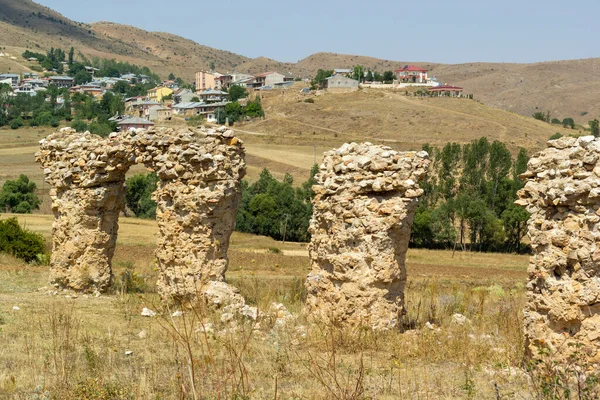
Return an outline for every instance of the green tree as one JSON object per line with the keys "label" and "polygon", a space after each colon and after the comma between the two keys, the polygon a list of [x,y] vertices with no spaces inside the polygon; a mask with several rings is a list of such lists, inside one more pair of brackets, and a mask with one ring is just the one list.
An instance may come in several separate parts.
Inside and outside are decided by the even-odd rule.
{"label": "green tree", "polygon": [[507,238],[509,249],[518,253],[521,253],[521,242],[526,232],[526,225],[530,215],[526,210],[511,203],[504,211],[501,216],[502,221]]}
{"label": "green tree", "polygon": [[173,82],[176,78],[174,74],[174,73],[171,72],[168,76],[168,80],[173,80]]}
{"label": "green tree", "polygon": [[225,105],[225,115],[230,124],[231,124],[237,121],[242,117],[243,111],[241,105],[237,102],[232,102]]}
{"label": "green tree", "polygon": [[264,113],[261,102],[260,97],[257,96],[254,101],[249,102],[247,106],[246,106],[244,110],[244,114],[249,117],[252,118],[264,117]]}
{"label": "green tree", "polygon": [[195,97],[192,97],[190,101],[193,102],[200,102],[200,98],[197,96],[193,96]]}
{"label": "green tree", "polygon": [[228,93],[229,100],[233,102],[238,101],[239,99],[247,97],[248,95],[247,89],[238,85],[234,85],[229,88]]}
{"label": "green tree", "polygon": [[77,85],[81,85],[92,81],[92,76],[84,69],[77,72],[74,76],[74,84]]}
{"label": "green tree", "polygon": [[327,70],[319,69],[316,75],[311,82],[311,89],[315,90],[316,89],[323,88],[327,78],[331,77],[335,71],[331,70]]}
{"label": "green tree", "polygon": [[395,77],[394,73],[391,71],[385,71],[382,77],[382,80],[386,83],[392,83]]}
{"label": "green tree", "polygon": [[155,218],[157,204],[153,201],[151,197],[157,186],[158,179],[155,173],[145,175],[141,174],[135,175],[127,179],[126,184],[126,192],[125,199],[127,207],[139,218]]}
{"label": "green tree", "polygon": [[593,119],[595,120],[589,121],[589,124],[591,132],[594,137],[599,137],[600,135],[600,127],[599,122],[597,119]]}
{"label": "green tree", "polygon": [[18,179],[14,180],[8,180],[4,183],[0,192],[0,206],[9,212],[23,214],[31,213],[34,209],[39,209],[41,202],[39,198],[36,194],[36,187],[35,183],[30,181],[28,177],[24,175],[20,175]]}
{"label": "green tree", "polygon": [[367,74],[365,78],[366,81],[371,82],[375,79],[374,78],[373,74],[371,70],[368,70]]}
{"label": "green tree", "polygon": [[568,118],[564,118],[562,122],[563,127],[568,128],[566,127],[570,127],[572,129],[576,128],[575,127],[575,124],[573,118],[567,117]]}
{"label": "green tree", "polygon": [[360,82],[364,81],[364,67],[359,65],[353,68],[353,73],[352,75],[353,79],[357,80]]}

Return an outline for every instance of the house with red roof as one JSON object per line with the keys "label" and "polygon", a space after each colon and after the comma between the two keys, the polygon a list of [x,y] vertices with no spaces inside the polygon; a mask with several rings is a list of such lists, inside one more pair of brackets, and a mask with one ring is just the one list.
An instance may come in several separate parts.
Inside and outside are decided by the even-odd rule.
{"label": "house with red roof", "polygon": [[417,66],[411,65],[405,65],[405,66],[395,71],[397,77],[399,82],[404,83],[423,83],[423,84],[428,82],[428,70]]}

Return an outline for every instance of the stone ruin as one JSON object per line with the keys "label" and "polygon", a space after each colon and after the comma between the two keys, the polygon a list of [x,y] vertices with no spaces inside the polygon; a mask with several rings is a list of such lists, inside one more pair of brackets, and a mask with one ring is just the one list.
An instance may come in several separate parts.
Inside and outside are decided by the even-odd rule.
{"label": "stone ruin", "polygon": [[549,147],[538,153],[529,161],[528,169],[522,176],[526,181],[525,187],[518,193],[519,197],[516,204],[523,206],[532,214],[527,226],[533,252],[528,270],[527,303],[524,313],[525,334],[527,350],[532,360],[544,360],[541,349],[549,349],[552,361],[563,365],[572,362],[569,358],[574,357],[577,364],[600,364],[600,141],[591,136],[577,138],[565,138],[549,141]]}
{"label": "stone ruin", "polygon": [[220,305],[224,300],[242,302],[241,296],[223,281],[228,263],[227,252],[235,221],[235,212],[240,196],[240,182],[245,174],[245,152],[241,141],[233,136],[233,132],[222,127],[216,130],[196,129],[175,129],[136,130],[112,134],[106,138],[65,128],[41,141],[41,149],[36,155],[36,160],[42,164],[46,180],[52,187],[50,194],[55,220],[53,227],[53,249],[51,261],[51,281],[56,287],[82,291],[104,291],[109,287],[112,278],[111,265],[117,238],[119,213],[124,209],[125,183],[126,173],[132,165],[143,163],[147,168],[156,172],[159,180],[153,197],[157,204],[158,235],[156,257],[159,271],[158,290],[163,298],[194,298],[199,294]]}
{"label": "stone ruin", "polygon": [[315,194],[313,215],[309,230],[312,235],[309,251],[311,260],[311,271],[306,280],[308,294],[306,307],[309,315],[324,322],[352,326],[366,326],[376,329],[390,329],[398,326],[400,317],[404,312],[404,288],[406,280],[405,260],[415,211],[419,198],[424,193],[418,184],[426,175],[429,165],[428,154],[424,152],[397,152],[386,146],[350,143],[326,153],[313,187]]}

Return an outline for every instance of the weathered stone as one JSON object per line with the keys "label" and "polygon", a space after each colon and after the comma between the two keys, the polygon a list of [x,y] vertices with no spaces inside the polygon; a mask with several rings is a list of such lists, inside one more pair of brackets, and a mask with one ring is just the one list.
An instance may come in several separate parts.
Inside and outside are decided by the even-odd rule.
{"label": "weathered stone", "polygon": [[105,139],[86,132],[81,134],[67,128],[41,141],[41,148],[35,159],[43,165],[46,180],[52,187],[50,193],[55,219],[53,230],[53,251],[51,263],[51,280],[54,285],[80,291],[104,291],[111,284],[111,260],[114,253],[118,229],[118,216],[123,208],[125,173],[135,162],[142,162],[159,176],[157,191],[153,195],[157,203],[157,218],[159,233],[156,253],[159,272],[158,289],[163,298],[185,298],[206,297],[204,293],[213,291],[215,282],[221,290],[220,296],[229,295],[236,298],[227,300],[219,298],[220,302],[237,303],[244,300],[233,289],[225,290],[224,275],[228,264],[227,253],[240,194],[240,183],[245,173],[244,147],[241,141],[231,137],[231,131],[220,129],[209,134],[204,129],[188,130],[159,129],[153,130],[138,130],[113,134]]}
{"label": "weathered stone", "polygon": [[528,354],[534,360],[543,359],[542,352],[548,353],[555,363],[566,365],[574,362],[569,358],[579,353],[577,364],[597,364],[600,359],[600,344],[598,330],[600,326],[600,230],[598,214],[600,199],[598,193],[599,179],[595,172],[590,175],[589,170],[597,171],[600,152],[600,140],[588,136],[577,139],[569,138],[550,141],[549,148],[535,155],[528,164],[528,171],[521,176],[526,180],[525,187],[518,193],[519,199],[515,204],[525,207],[532,214],[528,224],[528,232],[533,252],[528,270],[527,303],[524,313],[525,338]]}
{"label": "weathered stone", "polygon": [[[309,228],[312,238],[309,248],[312,268],[306,282],[308,293],[306,308],[311,317],[333,323],[353,326],[362,325],[377,329],[396,328],[403,313],[403,294],[406,276],[404,263],[418,195],[422,192],[417,183],[425,177],[429,163],[426,153],[397,153],[388,147],[351,143],[326,153],[313,187],[315,193],[313,217]],[[343,159],[356,166],[354,170],[338,168]]]}

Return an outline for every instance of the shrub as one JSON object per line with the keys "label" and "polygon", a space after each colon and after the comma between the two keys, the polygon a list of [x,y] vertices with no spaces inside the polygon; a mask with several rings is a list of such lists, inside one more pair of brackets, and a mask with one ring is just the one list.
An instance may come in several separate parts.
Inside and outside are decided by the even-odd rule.
{"label": "shrub", "polygon": [[30,213],[35,209],[39,209],[41,202],[39,198],[35,193],[36,189],[35,183],[31,182],[27,176],[21,175],[17,180],[9,180],[4,183],[0,192],[0,206],[13,213],[24,214]]}
{"label": "shrub", "polygon": [[314,99],[313,98],[309,98],[304,100],[305,103],[309,103],[313,104],[314,103]]}
{"label": "shrub", "polygon": [[76,119],[71,123],[71,127],[77,131],[78,132],[83,132],[87,131],[88,127],[86,123],[80,119]]}
{"label": "shrub", "polygon": [[0,251],[6,253],[10,254],[27,262],[35,261],[45,254],[45,246],[43,237],[40,235],[22,228],[19,224],[17,218],[12,218],[4,220],[0,220]]}
{"label": "shrub", "polygon": [[564,128],[571,127],[569,128],[573,129],[575,128],[575,124],[573,119],[571,118],[564,118],[562,122]]}
{"label": "shrub", "polygon": [[126,180],[126,192],[125,201],[130,210],[139,218],[155,218],[156,214],[156,203],[151,198],[152,193],[156,190],[156,186],[158,179],[155,173],[147,174],[148,175],[138,174]]}
{"label": "shrub", "polygon": [[552,118],[551,123],[553,124],[557,124],[559,125],[563,123],[559,120],[560,119],[555,118]]}
{"label": "shrub", "polygon": [[558,132],[556,133],[551,136],[550,136],[549,140],[555,140],[560,138],[564,136],[560,133]]}
{"label": "shrub", "polygon": [[92,133],[102,137],[107,137],[109,134],[113,132],[113,130],[111,126],[107,124],[103,124],[98,122],[92,122],[88,127],[88,128],[91,134]]}
{"label": "shrub", "polygon": [[196,116],[190,117],[187,121],[188,125],[193,126],[200,126],[203,124],[204,120],[202,115],[198,115]]}
{"label": "shrub", "polygon": [[19,117],[20,118],[16,118],[10,121],[10,127],[15,130],[18,129],[24,125],[23,119]]}
{"label": "shrub", "polygon": [[276,254],[281,254],[282,252],[279,248],[275,247],[269,247],[268,250],[269,253]]}

